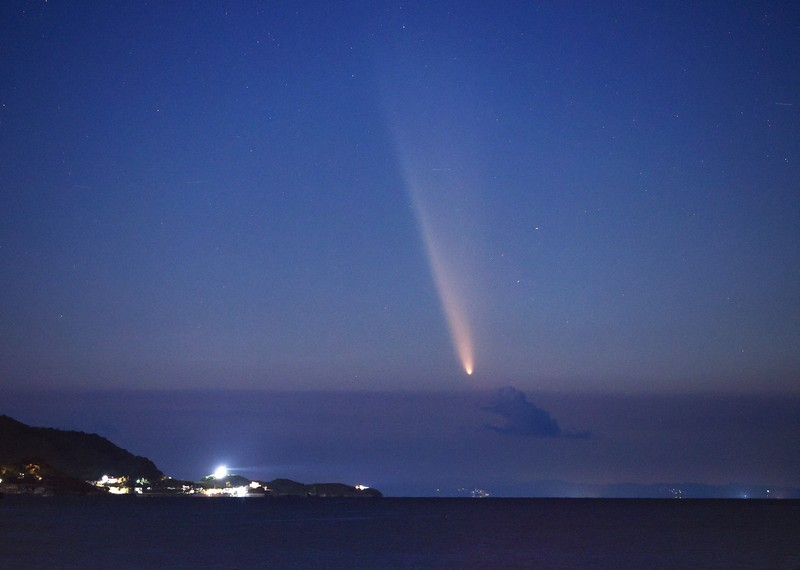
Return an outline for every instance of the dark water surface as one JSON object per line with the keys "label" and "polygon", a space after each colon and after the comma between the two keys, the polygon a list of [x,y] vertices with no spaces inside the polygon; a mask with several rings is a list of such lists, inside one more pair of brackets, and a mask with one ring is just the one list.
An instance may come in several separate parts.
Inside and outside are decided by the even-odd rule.
{"label": "dark water surface", "polygon": [[480,499],[303,499],[293,500],[246,498],[139,498],[135,497],[47,498],[5,496],[0,502],[0,565],[6,568],[777,568],[800,569],[800,501],[711,500]]}

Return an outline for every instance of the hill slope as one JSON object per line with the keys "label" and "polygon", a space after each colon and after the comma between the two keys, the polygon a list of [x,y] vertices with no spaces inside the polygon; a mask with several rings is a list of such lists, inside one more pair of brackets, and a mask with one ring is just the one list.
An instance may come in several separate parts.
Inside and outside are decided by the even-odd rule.
{"label": "hill slope", "polygon": [[4,415],[0,415],[0,464],[13,464],[32,457],[40,458],[59,472],[71,477],[82,480],[98,480],[104,475],[125,476],[135,479],[143,477],[152,480],[160,480],[164,475],[151,460],[136,456],[98,435],[75,431],[31,427]]}
{"label": "hill slope", "polygon": [[383,497],[382,493],[376,489],[364,487],[356,487],[340,483],[323,483],[305,484],[287,479],[276,479],[267,483],[268,486],[274,496],[319,497]]}

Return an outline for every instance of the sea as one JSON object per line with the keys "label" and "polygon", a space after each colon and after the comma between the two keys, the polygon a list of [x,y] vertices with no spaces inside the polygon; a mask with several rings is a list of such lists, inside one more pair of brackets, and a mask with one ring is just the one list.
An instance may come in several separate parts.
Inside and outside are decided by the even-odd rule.
{"label": "sea", "polygon": [[133,497],[39,497],[6,495],[0,502],[0,565],[4,568],[104,568],[236,569],[263,568],[419,568],[487,569],[530,568],[656,568],[660,569],[733,568],[800,569],[800,500],[496,499],[423,498],[327,499]]}

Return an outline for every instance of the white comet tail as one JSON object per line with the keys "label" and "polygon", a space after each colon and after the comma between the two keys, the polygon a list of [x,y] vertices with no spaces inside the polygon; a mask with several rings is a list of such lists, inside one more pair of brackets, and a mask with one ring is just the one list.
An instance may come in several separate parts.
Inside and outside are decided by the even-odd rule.
{"label": "white comet tail", "polygon": [[451,337],[454,349],[467,375],[472,375],[474,368],[474,356],[471,329],[464,309],[465,301],[463,294],[459,294],[452,270],[443,257],[442,249],[433,232],[426,213],[419,203],[416,192],[411,191],[414,198],[415,208],[427,255],[438,294],[441,300]]}
{"label": "white comet tail", "polygon": [[470,191],[473,185],[470,173],[475,155],[468,146],[472,133],[458,111],[451,107],[449,98],[429,101],[422,113],[418,104],[408,106],[408,101],[398,98],[398,91],[387,92],[387,105],[400,163],[427,256],[430,269],[448,327],[454,351],[466,375],[473,375],[475,365],[471,325],[470,286],[476,248],[474,243],[475,227],[471,214]]}

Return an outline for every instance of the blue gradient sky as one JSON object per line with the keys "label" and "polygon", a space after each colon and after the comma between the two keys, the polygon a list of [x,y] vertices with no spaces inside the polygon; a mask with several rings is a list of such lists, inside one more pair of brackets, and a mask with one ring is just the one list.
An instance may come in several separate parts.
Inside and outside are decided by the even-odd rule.
{"label": "blue gradient sky", "polygon": [[412,206],[410,179],[427,180],[418,191],[431,206],[446,245],[440,254],[454,264],[474,338],[477,372],[467,385],[610,391],[721,390],[796,391],[800,357],[800,207],[799,9],[792,3],[710,3],[689,7],[663,3],[372,3],[171,2],[165,5],[11,1],[2,5],[0,108],[2,214],[0,233],[2,369],[7,383],[44,386],[449,389],[466,385],[454,352]]}
{"label": "blue gradient sky", "polygon": [[[428,488],[446,466],[462,466],[462,480],[512,483],[560,477],[578,481],[651,481],[684,473],[699,481],[748,480],[800,485],[795,467],[800,430],[791,418],[800,390],[800,8],[798,2],[208,2],[81,2],[8,0],[0,8],[0,388],[22,394],[9,411],[34,424],[99,430],[185,477],[218,458],[211,438],[193,458],[170,459],[183,446],[126,431],[159,406],[154,390],[167,390],[164,410],[181,410],[181,390],[203,391],[209,400],[173,433],[197,432],[201,415],[233,418],[248,437],[237,457],[249,456],[258,442],[284,438],[285,449],[263,448],[257,462],[311,466],[285,474],[333,478],[306,437],[323,429],[342,458],[356,417],[367,425],[349,465],[386,474],[399,464],[415,467],[426,484],[397,483],[396,489]],[[208,397],[231,390],[316,394],[312,416],[296,399],[250,423],[245,396]],[[486,406],[494,389],[513,385],[505,426],[484,430]],[[450,338],[452,329],[464,330],[474,353],[474,374],[468,377]],[[440,419],[422,394],[456,394],[465,399]],[[759,468],[728,459],[742,437],[762,460]],[[589,440],[535,432],[548,413],[568,434],[591,431]],[[138,391],[142,397],[109,418],[101,403]],[[660,397],[647,418],[629,397]],[[45,391],[69,407],[36,406]],[[384,442],[399,450],[395,460],[375,452]],[[339,391],[336,421],[324,395]],[[418,399],[407,410],[398,391]],[[692,454],[679,453],[692,436]],[[452,303],[448,321],[442,299]]]}

